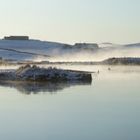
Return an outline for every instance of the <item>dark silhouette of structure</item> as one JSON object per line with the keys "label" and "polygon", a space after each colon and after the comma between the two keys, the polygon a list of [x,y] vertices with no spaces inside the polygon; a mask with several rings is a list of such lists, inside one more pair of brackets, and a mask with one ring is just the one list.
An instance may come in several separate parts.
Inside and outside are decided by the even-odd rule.
{"label": "dark silhouette of structure", "polygon": [[6,36],[5,35],[4,40],[29,40],[29,36]]}

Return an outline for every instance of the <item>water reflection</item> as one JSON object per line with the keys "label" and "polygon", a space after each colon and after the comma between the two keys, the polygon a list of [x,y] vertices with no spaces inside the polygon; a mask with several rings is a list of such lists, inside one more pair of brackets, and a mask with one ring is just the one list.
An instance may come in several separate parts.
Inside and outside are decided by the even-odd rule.
{"label": "water reflection", "polygon": [[32,94],[30,93],[37,94],[41,92],[45,93],[48,92],[52,94],[52,93],[56,93],[58,91],[65,90],[63,89],[68,88],[72,86],[78,86],[83,85],[81,86],[87,85],[91,85],[91,81],[73,81],[67,82],[69,81],[65,82],[67,81],[63,82],[44,82],[46,83],[42,82],[18,82],[4,81],[0,81],[0,86],[13,88],[17,89],[20,93],[27,94]]}

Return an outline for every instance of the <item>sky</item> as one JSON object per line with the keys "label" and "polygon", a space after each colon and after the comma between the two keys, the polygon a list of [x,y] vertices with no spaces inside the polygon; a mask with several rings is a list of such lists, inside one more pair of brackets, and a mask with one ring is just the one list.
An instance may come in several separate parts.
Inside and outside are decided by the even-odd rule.
{"label": "sky", "polygon": [[103,43],[101,42],[124,43],[133,43],[140,42],[140,0],[0,0],[0,38],[3,38],[3,36],[14,35],[28,35],[31,37],[29,38],[51,41],[67,43],[86,42]]}

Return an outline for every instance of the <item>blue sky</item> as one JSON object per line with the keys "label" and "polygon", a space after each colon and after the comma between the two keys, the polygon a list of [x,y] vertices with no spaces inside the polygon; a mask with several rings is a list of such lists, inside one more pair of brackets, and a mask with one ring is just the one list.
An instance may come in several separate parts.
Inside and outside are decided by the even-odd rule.
{"label": "blue sky", "polygon": [[0,0],[0,36],[1,38],[6,35],[28,35],[32,38],[44,40],[63,42],[69,43],[82,42],[106,42],[123,43],[140,42],[140,0]]}

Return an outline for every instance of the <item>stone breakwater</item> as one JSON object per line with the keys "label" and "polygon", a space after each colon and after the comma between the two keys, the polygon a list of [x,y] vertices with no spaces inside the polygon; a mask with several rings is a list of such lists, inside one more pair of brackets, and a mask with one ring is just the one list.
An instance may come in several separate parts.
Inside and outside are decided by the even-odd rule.
{"label": "stone breakwater", "polygon": [[27,66],[23,66],[16,70],[7,72],[0,72],[0,80],[21,81],[36,81],[40,82],[47,81],[75,81],[79,80],[84,81],[92,81],[92,76],[90,72],[77,71],[73,70],[66,70],[54,68],[51,67],[47,68],[41,68],[34,65],[35,66],[25,65]]}

